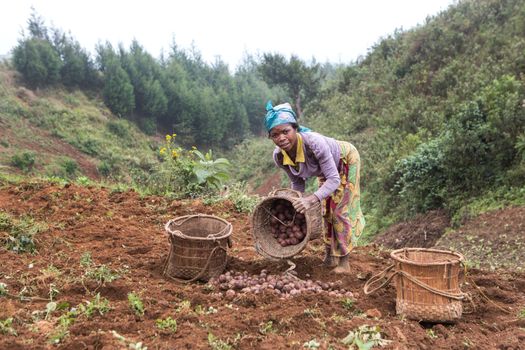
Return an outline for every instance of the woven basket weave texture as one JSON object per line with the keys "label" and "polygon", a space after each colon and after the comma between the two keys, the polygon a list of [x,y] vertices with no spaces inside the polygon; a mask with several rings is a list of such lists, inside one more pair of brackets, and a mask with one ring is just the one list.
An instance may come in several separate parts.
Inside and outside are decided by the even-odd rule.
{"label": "woven basket weave texture", "polygon": [[256,248],[259,253],[265,257],[282,259],[291,257],[301,252],[306,246],[309,241],[320,237],[322,230],[322,220],[320,204],[313,206],[307,210],[305,214],[306,222],[306,233],[305,237],[299,244],[282,247],[272,235],[271,228],[271,209],[274,205],[274,202],[278,200],[285,200],[291,202],[295,199],[301,197],[302,193],[289,189],[279,189],[273,191],[256,206],[252,214],[251,221],[252,234],[254,238]]}
{"label": "woven basket weave texture", "polygon": [[207,281],[211,278],[220,275],[224,270],[227,264],[228,260],[227,250],[230,244],[230,236],[232,232],[232,225],[225,220],[211,215],[198,214],[179,217],[168,222],[165,226],[171,244],[169,254],[164,267],[164,275],[178,282],[191,281],[196,280]]}

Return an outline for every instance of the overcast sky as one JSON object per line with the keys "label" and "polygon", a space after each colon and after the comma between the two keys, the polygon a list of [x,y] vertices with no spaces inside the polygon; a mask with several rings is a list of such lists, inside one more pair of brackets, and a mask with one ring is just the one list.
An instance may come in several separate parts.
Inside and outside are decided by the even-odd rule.
{"label": "overcast sky", "polygon": [[447,9],[456,0],[326,0],[322,1],[302,0],[186,0],[149,0],[145,1],[95,0],[86,1],[64,0],[8,0],[3,2],[0,14],[0,55],[7,54],[17,43],[26,24],[33,6],[49,25],[68,31],[87,49],[92,52],[99,41],[109,41],[115,46],[122,42],[127,48],[134,37],[152,56],[159,57],[161,50],[168,52],[174,38],[179,47],[187,49],[193,43],[206,61],[212,63],[218,55],[234,69],[245,53],[255,54],[266,52],[281,53],[287,56],[294,54],[307,61],[314,57],[319,62],[348,63],[354,61],[381,38],[393,33],[396,28],[408,29],[424,22],[426,17]]}

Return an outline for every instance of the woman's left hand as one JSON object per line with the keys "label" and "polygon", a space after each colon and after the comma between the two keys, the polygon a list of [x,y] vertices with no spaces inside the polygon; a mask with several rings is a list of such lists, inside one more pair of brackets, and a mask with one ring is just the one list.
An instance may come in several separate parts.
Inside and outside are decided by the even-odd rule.
{"label": "woman's left hand", "polygon": [[314,195],[308,195],[310,196],[299,198],[298,198],[292,202],[293,205],[296,211],[303,214],[310,208],[314,205],[319,202],[318,198]]}

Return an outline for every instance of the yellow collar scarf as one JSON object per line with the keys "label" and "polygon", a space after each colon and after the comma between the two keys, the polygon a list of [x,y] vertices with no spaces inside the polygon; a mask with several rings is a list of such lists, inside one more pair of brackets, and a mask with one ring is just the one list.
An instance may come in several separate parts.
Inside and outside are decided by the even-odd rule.
{"label": "yellow collar scarf", "polygon": [[303,141],[301,136],[300,133],[297,133],[297,149],[296,153],[295,162],[291,159],[289,155],[284,150],[280,150],[283,155],[283,165],[289,165],[294,166],[298,165],[295,163],[304,163],[305,161],[305,157],[303,149]]}

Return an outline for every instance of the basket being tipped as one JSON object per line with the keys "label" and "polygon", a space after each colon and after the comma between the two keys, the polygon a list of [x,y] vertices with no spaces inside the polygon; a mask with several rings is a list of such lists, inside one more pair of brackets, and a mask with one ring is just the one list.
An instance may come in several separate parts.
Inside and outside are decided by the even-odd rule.
{"label": "basket being tipped", "polygon": [[292,201],[302,196],[299,192],[289,189],[279,189],[271,193],[256,206],[252,215],[252,233],[254,237],[256,250],[262,255],[271,258],[288,258],[297,254],[305,248],[308,241],[316,238],[320,236],[322,219],[321,216],[320,204],[314,206],[308,209],[305,214],[298,213],[293,208]]}

